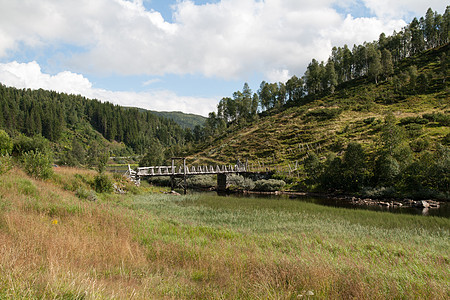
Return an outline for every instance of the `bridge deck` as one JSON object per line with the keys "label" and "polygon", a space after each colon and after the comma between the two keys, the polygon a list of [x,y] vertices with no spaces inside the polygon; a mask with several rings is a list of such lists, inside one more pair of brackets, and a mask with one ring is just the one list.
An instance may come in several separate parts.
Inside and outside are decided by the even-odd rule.
{"label": "bridge deck", "polygon": [[135,170],[129,169],[128,174],[141,177],[142,176],[148,177],[165,176],[173,176],[196,175],[204,175],[225,174],[229,174],[244,173],[249,172],[245,166],[240,166],[236,165],[234,166],[230,165],[228,166],[196,166],[198,167],[192,166],[190,167],[164,166],[140,167]]}

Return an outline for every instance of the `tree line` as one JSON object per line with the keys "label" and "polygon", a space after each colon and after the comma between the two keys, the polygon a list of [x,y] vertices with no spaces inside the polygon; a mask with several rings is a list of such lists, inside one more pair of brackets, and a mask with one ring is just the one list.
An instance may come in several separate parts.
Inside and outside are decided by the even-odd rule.
{"label": "tree line", "polygon": [[[415,18],[399,32],[394,32],[391,36],[381,33],[377,41],[367,42],[361,45],[354,45],[351,50],[346,44],[342,47],[333,47],[330,56],[326,62],[320,62],[314,58],[309,64],[303,76],[299,77],[294,75],[286,82],[270,83],[263,81],[255,94],[245,82],[242,91],[237,91],[230,97],[225,97],[220,100],[217,111],[210,113],[203,129],[199,127],[193,130],[197,140],[205,140],[223,133],[229,125],[236,124],[241,125],[258,119],[258,113],[273,109],[280,108],[287,104],[300,104],[306,99],[312,99],[334,93],[338,85],[359,78],[367,78],[376,84],[381,80],[391,79],[396,84],[396,92],[400,92],[406,88],[411,92],[422,92],[426,87],[419,87],[427,84],[428,78],[418,78],[417,69],[413,65],[405,72],[394,76],[394,69],[399,66],[402,60],[420,53],[426,50],[449,44],[450,14],[450,6],[447,7],[443,16],[429,8],[424,16],[419,19]],[[440,58],[440,70],[444,83],[448,73],[448,58],[445,50]]]}
{"label": "tree line", "polygon": [[354,193],[358,192],[370,197],[395,197],[401,195],[416,198],[449,198],[450,184],[449,172],[450,168],[450,147],[437,143],[435,152],[424,150],[428,147],[427,140],[419,139],[409,143],[408,135],[420,129],[422,125],[429,122],[445,126],[450,125],[450,116],[440,113],[425,114],[421,117],[406,117],[398,122],[392,113],[387,115],[382,125],[379,146],[375,151],[370,151],[354,141],[348,144],[342,156],[330,154],[323,160],[314,152],[309,152],[304,162],[304,170],[307,176],[306,183],[322,191],[337,191]]}
{"label": "tree line", "polygon": [[74,130],[85,124],[89,124],[109,141],[123,142],[129,148],[131,153],[145,154],[149,148],[158,145],[165,147],[176,145],[183,145],[192,141],[194,137],[190,129],[184,129],[172,120],[157,116],[150,112],[135,108],[125,108],[111,103],[88,99],[79,95],[75,95],[43,90],[19,89],[10,87],[0,84],[0,129],[5,129],[13,138],[22,135],[30,137],[35,136],[41,136],[55,143],[59,142],[68,130]]}

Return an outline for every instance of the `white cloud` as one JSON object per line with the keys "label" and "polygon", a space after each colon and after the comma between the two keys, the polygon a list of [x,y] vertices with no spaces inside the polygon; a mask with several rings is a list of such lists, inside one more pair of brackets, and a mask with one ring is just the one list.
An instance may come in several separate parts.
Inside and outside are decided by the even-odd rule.
{"label": "white cloud", "polygon": [[[354,18],[350,15],[347,16],[338,26],[324,29],[320,31],[321,35],[330,37],[331,42],[333,45],[346,43],[350,48],[355,44],[363,44],[365,41],[370,42],[378,39],[380,33],[385,32],[388,36],[395,29],[401,28],[407,25],[402,19],[384,22],[376,18]],[[391,28],[387,31],[380,31],[380,28]],[[371,36],[371,39],[367,38]]]}
{"label": "white cloud", "polygon": [[[79,73],[127,75],[193,74],[208,77],[242,80],[256,74],[265,74],[267,81],[285,81],[292,75],[302,75],[311,59],[326,60],[330,53],[332,46],[353,45],[377,39],[381,32],[388,34],[403,27],[411,14],[421,17],[429,6],[443,14],[446,5],[440,0],[401,0],[397,1],[385,0],[223,0],[204,5],[196,5],[193,1],[179,0],[173,6],[173,22],[165,21],[160,12],[145,9],[142,0],[41,0],[37,1],[19,0],[0,0],[0,58],[3,62],[26,56],[31,52],[40,64],[48,63],[47,69],[70,70],[53,75],[43,74],[38,63],[20,64],[16,62],[1,65],[0,80],[6,84],[20,87],[49,89],[93,97],[128,106],[137,106],[158,110],[179,110],[205,115],[216,108],[216,100],[198,97],[182,97],[171,91],[127,92],[115,92],[94,88],[88,79]],[[372,18],[360,18],[340,15],[332,6],[349,7],[362,3],[377,16]],[[141,84],[148,87],[159,79],[152,79]]]}
{"label": "white cloud", "polygon": [[37,89],[41,88],[51,90],[60,91],[60,92],[85,94],[91,90],[92,90],[92,84],[85,78],[82,75],[73,73],[67,71],[61,72],[53,76],[41,72],[41,69],[38,63],[34,61],[29,63],[19,63],[15,61],[7,64],[0,64],[0,82],[7,85],[19,88],[24,88]]}
{"label": "white cloud", "polygon": [[13,86],[19,88],[25,88],[36,89],[40,88],[74,94],[80,94],[86,97],[106,101],[123,106],[136,107],[159,111],[182,111],[188,113],[199,114],[205,116],[210,112],[216,110],[217,99],[208,98],[184,97],[176,95],[174,92],[163,90],[144,92],[112,91],[101,89],[93,88],[91,82],[82,75],[66,71],[53,75],[42,73],[41,69],[38,63],[34,62],[26,63],[19,63],[15,61],[10,63],[0,64],[0,82],[8,86]]}
{"label": "white cloud", "polygon": [[150,79],[142,83],[144,84],[141,85],[146,86],[151,85],[155,83],[161,82],[161,79],[157,78],[152,78],[154,79]]}
{"label": "white cloud", "polygon": [[[49,0],[32,1],[20,0],[0,0],[0,57],[16,49],[22,43],[29,47],[37,47],[62,43],[83,47],[86,51],[82,53],[63,55],[67,67],[80,72],[111,73],[124,75],[139,74],[155,75],[168,74],[200,74],[210,77],[239,79],[256,72],[269,73],[275,70],[287,70],[291,74],[301,75],[313,57],[322,60],[326,59],[333,45],[353,44],[376,39],[381,32],[389,33],[405,24],[398,17],[393,19],[365,19],[340,16],[332,7],[336,0],[225,0],[205,5],[197,5],[190,1],[179,1],[174,5],[173,23],[166,22],[159,12],[146,10],[141,0],[128,1],[122,0],[61,0],[57,1]],[[364,0],[369,7],[385,18],[392,1]],[[402,1],[414,8],[420,6],[418,1]],[[349,5],[353,0],[345,0],[344,4]]]}
{"label": "white cloud", "polygon": [[284,69],[282,70],[272,70],[266,73],[266,75],[268,82],[280,82],[284,83],[289,80],[292,76],[293,75],[289,74],[289,70]]}
{"label": "white cloud", "polygon": [[[406,18],[410,18],[415,16],[418,18],[425,15],[427,9],[431,7],[433,10],[438,11],[442,14],[444,13],[445,9],[448,4],[441,0],[429,0],[425,1],[421,0],[394,0],[396,1],[388,0],[361,0],[373,13],[380,18],[385,19]],[[409,19],[405,19],[408,23],[412,20]]]}

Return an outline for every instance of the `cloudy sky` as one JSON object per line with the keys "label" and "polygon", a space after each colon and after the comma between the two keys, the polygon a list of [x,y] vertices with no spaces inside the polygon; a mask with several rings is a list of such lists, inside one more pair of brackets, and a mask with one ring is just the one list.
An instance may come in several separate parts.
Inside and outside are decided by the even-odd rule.
{"label": "cloudy sky", "polygon": [[302,76],[310,59],[327,60],[333,46],[353,45],[377,39],[381,32],[388,34],[399,30],[415,16],[423,16],[429,6],[443,15],[446,1],[437,0],[231,0],[0,0],[0,83],[21,88],[41,88],[82,95],[126,106],[133,106],[162,111],[180,111],[205,115],[215,110],[219,100],[242,88],[246,81],[255,92],[261,81],[284,82],[293,75]]}

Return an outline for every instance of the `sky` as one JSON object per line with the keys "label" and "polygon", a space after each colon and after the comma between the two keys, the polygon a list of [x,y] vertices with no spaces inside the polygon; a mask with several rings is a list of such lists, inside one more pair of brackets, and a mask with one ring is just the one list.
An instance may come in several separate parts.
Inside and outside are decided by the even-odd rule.
{"label": "sky", "polygon": [[45,89],[81,95],[120,105],[163,111],[179,111],[207,116],[209,112],[215,111],[221,98],[231,96],[234,91],[241,90],[246,81],[255,93],[261,82],[285,82],[293,75],[302,76],[312,58],[326,61],[333,46],[352,45],[377,40],[382,31],[388,35],[400,30],[415,17],[423,16],[429,7],[443,15],[446,5],[443,0],[220,0],[6,0],[0,0],[0,83],[18,88]]}

